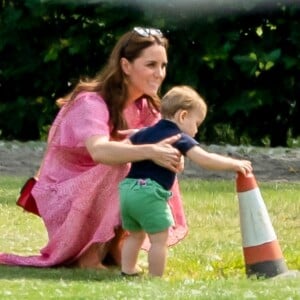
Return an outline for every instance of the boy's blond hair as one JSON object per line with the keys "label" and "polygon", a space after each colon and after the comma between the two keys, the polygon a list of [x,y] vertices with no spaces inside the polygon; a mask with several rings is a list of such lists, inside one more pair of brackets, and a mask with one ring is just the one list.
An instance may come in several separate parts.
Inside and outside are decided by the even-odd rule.
{"label": "boy's blond hair", "polygon": [[182,86],[176,86],[170,89],[163,97],[161,101],[161,113],[163,118],[171,118],[175,115],[178,110],[185,110],[189,111],[194,109],[200,107],[203,114],[203,118],[205,118],[207,111],[207,106],[205,102],[201,96],[192,88],[183,84]]}

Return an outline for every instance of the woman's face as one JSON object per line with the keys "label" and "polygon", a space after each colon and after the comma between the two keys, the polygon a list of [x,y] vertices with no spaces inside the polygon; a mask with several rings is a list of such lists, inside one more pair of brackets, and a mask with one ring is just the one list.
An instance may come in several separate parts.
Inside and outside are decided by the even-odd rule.
{"label": "woman's face", "polygon": [[167,57],[166,49],[162,45],[155,44],[147,48],[142,51],[140,56],[131,62],[124,58],[121,59],[122,68],[124,72],[127,76],[129,97],[128,102],[131,103],[144,94],[151,96],[157,95],[157,93],[166,75]]}

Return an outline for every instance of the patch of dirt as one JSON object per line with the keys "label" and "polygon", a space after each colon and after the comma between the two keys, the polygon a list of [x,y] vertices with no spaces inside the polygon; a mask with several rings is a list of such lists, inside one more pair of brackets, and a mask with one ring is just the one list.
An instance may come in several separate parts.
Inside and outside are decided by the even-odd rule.
{"label": "patch of dirt", "polygon": [[[224,146],[211,145],[202,147],[208,151],[239,158],[249,159],[252,163],[256,179],[260,181],[283,181],[300,182],[300,148],[269,148],[249,147],[241,146],[237,147],[228,145]],[[0,175],[22,176],[27,177],[34,175],[40,164],[45,148],[45,143],[41,142],[28,142],[24,143],[16,141],[9,142],[7,141],[0,141]],[[195,165],[188,160],[186,160],[184,172],[179,176],[185,178],[190,178],[195,177],[208,180],[225,179],[231,179],[236,176],[231,172],[225,172],[205,170]]]}
{"label": "patch of dirt", "polygon": [[25,143],[17,141],[0,141],[0,175],[22,176],[27,177],[34,175],[38,169],[45,149],[45,143],[41,142],[25,142]]}

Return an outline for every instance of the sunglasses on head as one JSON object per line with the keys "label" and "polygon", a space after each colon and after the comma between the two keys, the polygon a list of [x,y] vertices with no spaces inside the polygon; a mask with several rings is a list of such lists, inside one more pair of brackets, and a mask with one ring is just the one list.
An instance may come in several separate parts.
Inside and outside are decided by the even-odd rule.
{"label": "sunglasses on head", "polygon": [[123,53],[129,44],[132,38],[133,34],[136,34],[142,37],[147,37],[154,36],[163,37],[163,32],[162,34],[161,30],[154,28],[153,28],[135,27],[134,27],[132,31],[131,30],[131,34],[126,42],[123,47],[121,53]]}
{"label": "sunglasses on head", "polygon": [[143,37],[157,36],[162,37],[163,35],[161,31],[161,30],[154,28],[135,27],[133,28],[133,32],[134,32]]}

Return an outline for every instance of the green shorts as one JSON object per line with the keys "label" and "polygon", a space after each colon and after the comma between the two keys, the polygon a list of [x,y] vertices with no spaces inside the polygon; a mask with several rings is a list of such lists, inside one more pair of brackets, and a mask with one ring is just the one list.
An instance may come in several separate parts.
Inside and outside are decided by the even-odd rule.
{"label": "green shorts", "polygon": [[130,231],[139,231],[143,230],[146,232],[151,234],[163,231],[172,226],[174,222],[171,210],[168,204],[168,200],[171,195],[171,192],[165,189],[158,183],[150,179],[132,179],[128,178],[119,183],[121,215],[123,228]]}

